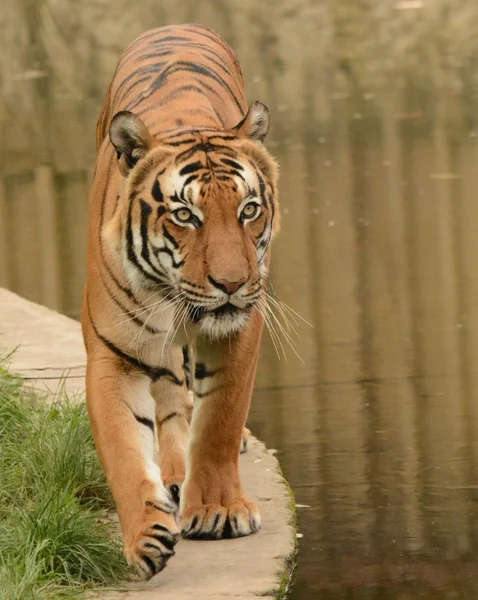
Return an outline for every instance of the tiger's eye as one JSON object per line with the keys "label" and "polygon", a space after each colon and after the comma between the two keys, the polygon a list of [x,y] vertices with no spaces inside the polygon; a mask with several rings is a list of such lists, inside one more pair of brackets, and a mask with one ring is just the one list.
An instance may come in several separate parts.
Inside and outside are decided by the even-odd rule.
{"label": "tiger's eye", "polygon": [[180,222],[184,222],[185,223],[191,220],[192,214],[192,213],[189,209],[183,208],[178,210],[174,213],[176,217]]}
{"label": "tiger's eye", "polygon": [[242,212],[242,216],[246,218],[250,218],[254,217],[257,213],[259,206],[255,203],[252,202],[247,204],[244,208]]}

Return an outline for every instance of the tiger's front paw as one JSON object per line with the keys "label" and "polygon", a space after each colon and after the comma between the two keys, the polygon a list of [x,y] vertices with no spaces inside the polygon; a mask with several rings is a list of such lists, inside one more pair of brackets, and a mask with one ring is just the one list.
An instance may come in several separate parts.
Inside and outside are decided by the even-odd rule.
{"label": "tiger's front paw", "polygon": [[225,506],[218,504],[210,504],[191,506],[185,509],[181,517],[180,525],[182,536],[191,539],[211,540],[241,537],[256,533],[260,528],[260,514],[256,505],[242,497]]}
{"label": "tiger's front paw", "polygon": [[257,532],[260,528],[260,515],[257,507],[244,496],[236,467],[219,467],[202,463],[197,466],[183,486],[181,501],[180,529],[183,537],[191,539],[214,539],[242,537]]}
{"label": "tiger's front paw", "polygon": [[166,565],[169,559],[175,554],[174,548],[179,538],[179,532],[174,515],[176,507],[170,502],[165,505],[151,502],[146,504],[143,519],[139,520],[135,519],[136,525],[127,528],[124,538],[124,551],[126,559],[129,565],[134,567],[140,579],[148,579],[162,570]]}

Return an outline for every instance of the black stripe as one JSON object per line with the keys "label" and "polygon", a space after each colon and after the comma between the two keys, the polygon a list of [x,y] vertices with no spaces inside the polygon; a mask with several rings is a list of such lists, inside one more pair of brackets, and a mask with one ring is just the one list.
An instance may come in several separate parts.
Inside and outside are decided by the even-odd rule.
{"label": "black stripe", "polygon": [[151,263],[148,244],[149,238],[148,224],[149,217],[152,212],[152,208],[142,199],[140,199],[140,212],[141,216],[140,229],[140,233],[142,244],[141,256],[154,270],[154,266]]}
{"label": "black stripe", "polygon": [[179,249],[179,244],[167,229],[164,223],[163,225],[163,234],[166,239],[170,242],[175,249]]}
{"label": "black stripe", "polygon": [[175,261],[174,254],[172,250],[165,246],[160,248],[155,248],[155,250],[157,254],[162,253],[168,254],[171,258],[172,264],[173,267],[177,269],[183,266],[185,262],[184,258],[178,262]]}
{"label": "black stripe", "polygon": [[[153,271],[155,273],[161,277],[167,275],[164,269],[156,267],[152,262],[149,247],[149,230],[148,221],[152,211],[151,207],[142,199],[140,199],[141,213],[141,220],[140,233],[142,240],[142,250],[141,255],[143,259],[150,267]],[[174,261],[174,256],[172,256],[173,264],[174,267],[182,266],[181,264],[177,265]]]}
{"label": "black stripe", "polygon": [[182,194],[184,190],[192,181],[197,179],[199,177],[195,174],[192,174],[185,180],[183,185],[182,192]]}
{"label": "black stripe", "polygon": [[260,173],[256,170],[256,172],[259,182],[259,192],[262,204],[267,208],[268,208],[268,203],[266,198],[265,189],[265,183],[263,178]]}
{"label": "black stripe", "polygon": [[[116,287],[122,291],[132,302],[138,306],[141,304],[140,302],[129,288],[121,284],[111,270],[109,266],[105,261],[102,253],[100,249],[102,263],[105,268],[107,273],[112,280]],[[102,274],[101,278],[104,284],[106,285]]]}
{"label": "black stripe", "polygon": [[[182,130],[178,131],[177,127],[171,128],[166,129],[162,131],[162,141],[166,144],[168,144],[177,138],[186,136],[190,136],[197,133],[217,131],[217,129],[212,127],[198,127],[194,126],[194,128],[190,130]],[[199,92],[201,92],[205,95],[203,91],[198,88],[194,86],[182,86],[180,89],[182,90],[188,88],[194,89]],[[178,143],[182,143],[181,141]]]}
{"label": "black stripe", "polygon": [[109,296],[122,311],[126,315],[130,318],[130,320],[147,331],[154,334],[163,333],[167,332],[164,330],[159,330],[149,325],[122,304],[116,297],[109,288],[103,280],[103,284]]}
{"label": "black stripe", "polygon": [[[185,79],[189,73],[201,75],[204,78],[208,78],[213,80],[226,90],[236,106],[243,114],[245,108],[238,100],[235,94],[225,79],[213,70],[205,66],[194,63],[190,61],[179,60],[169,64],[163,69],[159,75],[151,84],[148,90],[150,96],[154,91],[158,90],[166,84],[168,78],[178,72],[184,72]],[[139,103],[143,101],[143,97],[141,94],[136,101],[129,105],[128,109],[133,110]],[[205,85],[204,81],[201,81],[201,85]]]}
{"label": "black stripe", "polygon": [[[169,535],[169,536],[173,536],[172,535],[170,531],[166,526],[159,524],[155,524],[150,527],[154,530],[158,531],[162,531]],[[160,538],[155,538],[158,539]]]}
{"label": "black stripe", "polygon": [[179,146],[185,144],[189,144],[193,143],[197,141],[195,138],[188,138],[188,139],[175,142],[168,142],[168,145],[175,146]]}
{"label": "black stripe", "polygon": [[242,165],[236,161],[226,158],[220,158],[221,162],[225,164],[234,168],[235,169],[243,171],[244,169]]}
{"label": "black stripe", "polygon": [[[211,135],[209,138],[210,141],[215,139],[224,140],[228,141],[237,139],[234,135],[230,135],[230,134],[225,133],[220,135],[219,134]],[[226,148],[234,155],[237,156],[237,152],[227,146],[223,146]]]}
{"label": "black stripe", "polygon": [[189,37],[179,36],[167,35],[169,36],[161,37],[159,39],[159,43],[162,43],[168,41],[175,41],[184,40],[186,41],[190,39]]}
{"label": "black stripe", "polygon": [[202,36],[211,40],[223,48],[228,54],[235,64],[236,59],[234,54],[232,50],[228,45],[223,39],[223,38],[211,29],[201,25],[195,24],[185,24],[187,25],[182,27],[183,31],[193,33]]}
{"label": "black stripe", "polygon": [[274,219],[275,211],[273,199],[273,195],[271,194],[267,194],[267,199],[268,199],[272,215],[271,218],[271,225]]}
{"label": "black stripe", "polygon": [[[171,203],[172,202],[176,202],[184,204],[187,206],[189,205],[188,201],[184,199],[182,199],[175,191],[174,195],[170,196]],[[171,222],[173,223],[172,220]]]}
{"label": "black stripe", "polygon": [[[165,529],[167,534],[167,535],[154,534],[148,533],[148,537],[155,539],[161,543],[169,550],[173,551],[176,541],[174,537],[169,530]],[[153,528],[156,529],[156,527],[154,524]]]}
{"label": "black stripe", "polygon": [[[187,140],[194,143],[195,141],[194,145],[180,153],[176,158],[176,164],[181,161],[185,161],[199,151],[208,152],[208,151],[227,154],[237,156],[237,153],[228,146],[218,143],[213,143],[210,141],[212,137],[206,142],[199,142],[196,140]],[[230,138],[218,138],[226,141]]]}
{"label": "black stripe", "polygon": [[216,387],[215,388],[203,393],[199,392],[195,392],[195,396],[200,399],[206,397],[215,393],[219,390],[223,388],[225,386],[220,385]]}
{"label": "black stripe", "polygon": [[238,176],[239,177],[244,181],[246,181],[243,175],[243,174],[238,171],[233,169],[234,170],[226,171],[227,172],[229,176],[234,175]]}
{"label": "black stripe", "polygon": [[263,236],[268,226],[268,222],[266,218],[265,221],[263,229],[259,235],[257,236],[257,240],[256,245],[258,245],[258,247],[265,247],[261,244],[266,244],[265,240],[262,240],[262,236]]}
{"label": "black stripe", "polygon": [[[149,542],[145,542],[143,545],[143,547],[147,548],[151,548],[156,550],[163,554],[163,547],[158,544]],[[158,539],[157,541],[159,541]]]}
{"label": "black stripe", "polygon": [[147,418],[139,416],[134,413],[133,413],[136,420],[141,424],[151,429],[151,430],[154,434],[154,425],[153,421]]}
{"label": "black stripe", "polygon": [[129,49],[130,50],[134,49],[144,41],[156,37],[160,37],[162,33],[167,31],[171,29],[170,25],[159,28],[155,28],[147,31],[143,33],[130,44]]}
{"label": "black stripe", "polygon": [[[126,104],[125,109],[128,109],[132,104],[136,104],[137,98],[142,95],[134,92],[137,87],[141,86],[139,91],[143,91],[154,78],[155,74],[162,70],[164,66],[168,64],[168,60],[161,62],[157,62],[152,65],[142,65],[133,67],[133,71],[122,80],[110,102],[110,105],[115,105],[119,104],[131,95],[132,97],[130,103]],[[171,52],[162,53],[167,57]]]}
{"label": "black stripe", "polygon": [[101,334],[96,327],[91,314],[89,301],[87,299],[87,307],[89,318],[96,336],[114,353],[122,359],[130,364],[148,376],[153,382],[163,377],[167,378],[172,383],[181,387],[184,384],[184,380],[180,380],[173,372],[168,369],[162,367],[152,366],[143,363],[137,359],[130,356]]}
{"label": "black stripe", "polygon": [[190,140],[194,142],[194,145],[183,151],[179,154],[177,155],[175,163],[178,164],[187,160],[193,156],[196,152],[197,146],[199,142],[196,140]]}
{"label": "black stripe", "polygon": [[220,370],[221,369],[209,370],[208,370],[206,365],[204,363],[198,362],[197,361],[195,368],[195,378],[201,380],[211,377],[215,376]]}
{"label": "black stripe", "polygon": [[111,155],[110,158],[105,179],[105,185],[102,193],[100,219],[100,226],[98,229],[98,240],[102,262],[107,272],[117,287],[127,295],[131,300],[137,304],[140,304],[131,290],[127,287],[122,285],[111,270],[106,260],[104,255],[103,240],[101,235],[104,219],[105,207],[107,194],[109,187],[110,177],[112,165],[113,155]]}
{"label": "black stripe", "polygon": [[[119,104],[121,100],[125,100],[137,87],[141,86],[141,90],[144,89],[145,85],[153,79],[153,75],[162,69],[169,61],[164,61],[162,62],[157,62],[153,65],[145,65],[135,68],[132,73],[125,77],[118,86],[113,97],[110,102],[110,105],[114,105]],[[167,56],[172,53],[169,51],[163,53],[163,56]],[[135,93],[133,100],[138,96]]]}
{"label": "black stripe", "polygon": [[197,161],[187,165],[180,170],[179,173],[180,176],[195,172],[200,169],[205,167],[204,166],[201,161]]}
{"label": "black stripe", "polygon": [[[146,505],[156,509],[157,510],[168,513],[174,513],[176,512],[176,508],[175,504],[167,502],[159,502],[155,501],[147,500]],[[149,536],[154,537],[156,536],[151,536],[151,534],[148,534]]]}
{"label": "black stripe", "polygon": [[[197,48],[203,52],[208,54],[208,56],[203,55],[203,59],[211,62],[223,70],[228,75],[234,79],[234,75],[229,67],[230,63],[217,51],[203,43],[192,41],[191,38],[183,38],[188,40],[187,45],[188,49]],[[182,44],[168,44],[171,54],[176,48],[183,49],[184,45]],[[145,55],[141,55],[140,59],[147,58],[155,58],[156,54],[149,54]]]}
{"label": "black stripe", "polygon": [[145,278],[157,284],[164,283],[165,279],[163,276],[159,277],[152,275],[145,270],[139,262],[136,255],[134,251],[133,241],[132,220],[132,210],[133,204],[131,201],[128,213],[126,238],[127,242],[127,255],[128,259],[142,274]]}
{"label": "black stripe", "polygon": [[157,424],[160,426],[161,426],[166,422],[171,419],[179,416],[183,416],[180,413],[176,412],[172,412],[169,414]]}
{"label": "black stripe", "polygon": [[145,554],[141,554],[141,559],[146,563],[150,570],[152,575],[154,575],[155,574],[157,570],[153,561],[150,557]]}
{"label": "black stripe", "polygon": [[154,199],[158,202],[164,202],[164,198],[158,179],[156,179],[153,185],[152,190],[151,192]]}
{"label": "black stripe", "polygon": [[[118,93],[121,87],[124,87],[124,83],[125,84],[131,80],[133,80],[132,84],[128,87],[122,98],[123,100],[133,92],[135,88],[139,87],[143,88],[143,84],[151,80],[151,75],[149,70],[145,71],[141,74],[145,75],[136,79],[134,78],[138,76],[138,71],[135,71],[129,76],[122,81],[115,95],[115,99],[118,95]],[[115,101],[115,100],[111,100],[112,105]],[[161,67],[162,65],[165,63],[161,63]]]}
{"label": "black stripe", "polygon": [[[262,241],[259,246],[264,248],[264,251],[261,256],[258,260],[259,265],[266,255],[267,249],[272,238],[273,232],[273,224],[275,213],[275,209],[272,194],[267,194],[267,198],[271,212],[270,229],[267,241],[265,240]],[[260,176],[257,172],[259,178],[260,184],[260,190],[262,190],[261,183],[262,178]],[[264,192],[264,199],[266,198],[266,194]]]}
{"label": "black stripe", "polygon": [[[121,94],[123,99],[129,94],[132,89],[138,85],[140,79],[134,79],[142,75],[142,80],[152,80],[151,74],[156,73],[168,64],[169,60],[161,61],[156,60],[153,64],[146,64],[140,62],[144,57],[145,48],[141,48],[135,52],[129,52],[125,60],[119,65],[119,69],[124,68],[133,61],[134,56],[138,55],[134,62],[137,66],[133,68],[132,72],[123,79],[117,88],[110,104],[115,106],[118,102]],[[172,49],[163,49],[155,54],[156,59],[165,57],[169,57],[172,53]],[[131,81],[132,83],[129,88],[124,89]],[[113,77],[115,82],[118,68]],[[146,48],[147,52],[150,49]]]}
{"label": "black stripe", "polygon": [[190,290],[187,290],[188,295],[200,299],[205,299],[203,298],[210,299],[210,297],[208,294],[204,294]]}
{"label": "black stripe", "polygon": [[183,368],[185,375],[186,383],[186,387],[191,390],[193,382],[192,380],[191,363],[189,348],[186,344],[182,349],[183,357]]}
{"label": "black stripe", "polygon": [[214,50],[206,45],[197,43],[192,44],[192,46],[199,49],[207,54],[206,56],[203,56],[204,59],[212,63],[226,73],[226,75],[233,79],[233,80],[237,87],[237,82],[234,75],[230,69],[228,64],[219,53]]}

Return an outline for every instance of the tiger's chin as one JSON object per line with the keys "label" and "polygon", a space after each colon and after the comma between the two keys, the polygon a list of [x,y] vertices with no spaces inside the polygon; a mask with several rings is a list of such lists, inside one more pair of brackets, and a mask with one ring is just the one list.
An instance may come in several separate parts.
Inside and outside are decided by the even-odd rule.
{"label": "tiger's chin", "polygon": [[249,312],[242,311],[236,315],[225,315],[218,317],[207,314],[201,320],[199,329],[213,339],[216,339],[226,337],[241,330],[247,323],[249,319]]}
{"label": "tiger's chin", "polygon": [[205,334],[213,339],[218,339],[226,337],[243,329],[249,320],[252,305],[245,308],[238,308],[233,306],[228,303],[212,311],[195,311],[193,321],[199,326],[201,333]]}

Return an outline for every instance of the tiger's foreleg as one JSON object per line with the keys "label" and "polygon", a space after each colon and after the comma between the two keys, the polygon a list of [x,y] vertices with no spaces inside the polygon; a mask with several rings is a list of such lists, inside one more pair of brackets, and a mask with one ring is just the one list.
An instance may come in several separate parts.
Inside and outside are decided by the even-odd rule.
{"label": "tiger's foreleg", "polygon": [[232,337],[216,343],[199,340],[197,346],[197,362],[195,382],[195,401],[187,459],[187,473],[181,496],[181,530],[184,537],[200,539],[214,539],[245,536],[255,532],[260,528],[260,516],[257,507],[247,499],[241,485],[238,462],[243,433],[251,398],[263,324],[261,316],[254,313],[245,329]]}
{"label": "tiger's foreleg", "polygon": [[[185,370],[183,350],[179,347],[172,347],[168,352],[168,357],[164,376],[156,380],[151,387],[151,392],[155,401],[156,408],[155,412],[158,440],[158,452],[157,460],[164,484],[177,504],[179,504],[180,490],[185,478],[186,462],[186,454],[193,404],[192,392],[188,391]],[[174,374],[182,374],[181,378]]]}
{"label": "tiger's foreleg", "polygon": [[127,562],[134,566],[140,576],[146,579],[159,572],[174,553],[173,549],[179,537],[179,533],[175,520],[176,507],[162,482],[160,470],[154,461],[155,407],[150,391],[151,379],[127,364],[102,343],[88,343],[87,386],[87,405],[96,446],[115,500],[124,538],[124,549]]}

